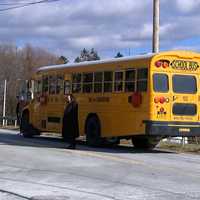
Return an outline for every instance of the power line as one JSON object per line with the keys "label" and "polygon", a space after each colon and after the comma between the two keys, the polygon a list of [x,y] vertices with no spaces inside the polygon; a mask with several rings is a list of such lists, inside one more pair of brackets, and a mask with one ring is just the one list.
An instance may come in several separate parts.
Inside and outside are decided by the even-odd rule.
{"label": "power line", "polygon": [[[26,3],[22,3],[21,1],[21,3],[19,2],[14,4],[14,2],[12,7],[11,7],[0,9],[0,12],[7,11],[7,10],[11,10],[19,8],[27,7],[32,5],[44,3],[50,3],[58,1],[61,1],[59,0],[41,0],[39,1]],[[5,2],[4,6],[6,4]],[[10,5],[12,4],[11,2]],[[0,5],[2,5],[1,3]]]}
{"label": "power line", "polygon": [[22,0],[15,2],[17,1],[11,1],[7,0],[3,1],[1,0],[0,6],[1,5],[6,5],[4,6],[9,5],[19,5],[24,4],[22,5],[32,3],[36,3],[40,0]]}
{"label": "power line", "polygon": [[23,5],[28,3],[32,3],[30,2],[18,2],[12,3],[14,2],[10,2],[8,3],[0,3],[1,6],[10,6]]}
{"label": "power line", "polygon": [[56,0],[20,0],[16,2],[16,0],[12,1],[14,0],[8,1],[10,0],[3,0],[5,1],[2,0],[1,1],[0,5],[16,5],[33,3],[41,2],[42,1],[42,2],[45,1],[54,1]]}

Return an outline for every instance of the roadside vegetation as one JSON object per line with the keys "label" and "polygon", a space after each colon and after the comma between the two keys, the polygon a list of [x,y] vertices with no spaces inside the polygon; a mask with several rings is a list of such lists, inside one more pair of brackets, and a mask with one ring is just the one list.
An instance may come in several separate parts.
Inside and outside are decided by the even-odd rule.
{"label": "roadside vegetation", "polygon": [[[55,64],[61,62],[59,57],[41,48],[35,47],[28,44],[25,46],[20,48],[13,44],[7,43],[0,43],[0,104],[3,105],[3,98],[4,82],[5,78],[7,81],[6,112],[6,116],[15,116],[16,104],[17,98],[16,100],[17,90],[19,85],[22,80],[26,80],[30,78],[32,70],[37,67],[45,65]],[[2,106],[0,106],[0,114],[2,117]]]}
{"label": "roadside vegetation", "polygon": [[158,148],[161,149],[165,149],[175,151],[180,153],[183,152],[198,153],[199,155],[200,151],[200,144],[199,140],[200,138],[196,137],[197,138],[192,138],[187,140],[187,142],[184,141],[184,140],[177,142],[173,142],[170,140],[164,140],[159,143]]}
{"label": "roadside vegetation", "polygon": [[[49,65],[65,64],[69,62],[69,59],[63,55],[59,56],[45,49],[28,44],[23,47],[19,47],[14,44],[10,43],[0,43],[0,104],[3,105],[4,80],[7,80],[6,111],[6,116],[12,116],[12,117],[16,115],[16,105],[17,101],[16,96],[18,95],[19,87],[22,83],[31,78],[33,70],[39,67]],[[99,60],[100,58],[96,50],[92,48],[90,51],[84,48],[80,53],[80,56],[77,57],[74,62],[82,62],[86,61]],[[2,116],[2,106],[0,106],[0,116]]]}

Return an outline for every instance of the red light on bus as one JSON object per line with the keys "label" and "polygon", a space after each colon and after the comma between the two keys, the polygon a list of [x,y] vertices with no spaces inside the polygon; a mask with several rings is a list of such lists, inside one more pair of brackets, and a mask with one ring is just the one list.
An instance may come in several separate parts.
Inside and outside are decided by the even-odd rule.
{"label": "red light on bus", "polygon": [[165,111],[163,107],[161,107],[160,110],[161,114],[162,113]]}
{"label": "red light on bus", "polygon": [[165,103],[166,100],[165,97],[160,97],[160,102],[161,104]]}
{"label": "red light on bus", "polygon": [[160,98],[159,97],[155,97],[154,99],[154,103],[159,103],[160,102]]}
{"label": "red light on bus", "polygon": [[155,64],[156,67],[158,68],[162,66],[162,62],[161,61],[157,61]]}
{"label": "red light on bus", "polygon": [[154,103],[157,103],[155,104],[160,103],[162,104],[168,101],[167,100],[166,98],[162,96],[163,97],[155,97],[154,99]]}
{"label": "red light on bus", "polygon": [[166,68],[169,67],[169,63],[165,61],[164,61],[162,66],[164,67],[162,68]]}
{"label": "red light on bus", "polygon": [[156,61],[155,64],[156,67],[159,68],[161,67],[164,68],[164,69],[169,67],[170,63],[170,61],[166,60],[158,60],[160,61]]}

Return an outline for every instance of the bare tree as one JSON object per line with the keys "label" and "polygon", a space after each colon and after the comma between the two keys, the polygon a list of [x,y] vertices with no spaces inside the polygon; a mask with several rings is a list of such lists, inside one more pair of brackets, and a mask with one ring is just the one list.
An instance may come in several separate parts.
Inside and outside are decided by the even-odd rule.
{"label": "bare tree", "polygon": [[[15,115],[16,99],[16,95],[17,87],[19,80],[23,80],[30,79],[33,69],[42,66],[47,65],[56,64],[58,58],[59,57],[41,48],[35,47],[33,47],[29,44],[25,46],[26,47],[20,49],[15,46],[17,45],[11,44],[0,44],[0,104],[3,105],[3,97],[2,92],[3,86],[3,82],[6,78],[7,82],[7,102],[6,114],[11,116]],[[2,106],[0,106],[0,116],[2,113]]]}

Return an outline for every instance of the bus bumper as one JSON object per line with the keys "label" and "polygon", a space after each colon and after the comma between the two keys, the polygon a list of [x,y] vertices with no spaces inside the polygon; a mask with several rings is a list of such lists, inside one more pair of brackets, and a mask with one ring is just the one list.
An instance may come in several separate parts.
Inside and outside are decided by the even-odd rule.
{"label": "bus bumper", "polygon": [[144,122],[146,125],[145,131],[147,135],[158,136],[163,136],[182,137],[187,137],[200,136],[200,123],[178,122],[169,122],[151,121],[144,121]]}

